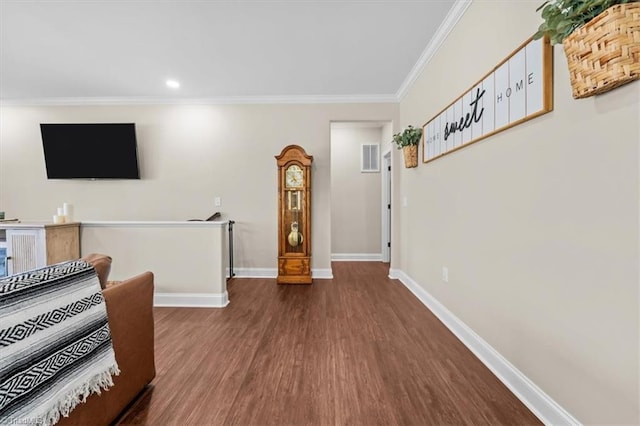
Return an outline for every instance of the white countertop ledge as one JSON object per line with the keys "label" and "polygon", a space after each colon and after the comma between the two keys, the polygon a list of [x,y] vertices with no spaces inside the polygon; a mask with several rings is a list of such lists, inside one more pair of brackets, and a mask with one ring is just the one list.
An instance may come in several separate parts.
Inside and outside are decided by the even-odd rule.
{"label": "white countertop ledge", "polygon": [[82,220],[80,225],[83,227],[225,227],[228,223],[228,221],[92,221],[94,220],[86,221]]}

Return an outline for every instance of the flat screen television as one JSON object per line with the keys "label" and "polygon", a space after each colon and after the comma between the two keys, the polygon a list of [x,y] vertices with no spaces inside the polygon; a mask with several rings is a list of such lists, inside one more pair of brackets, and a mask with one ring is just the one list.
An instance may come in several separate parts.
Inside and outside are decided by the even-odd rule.
{"label": "flat screen television", "polygon": [[40,124],[47,175],[48,179],[140,179],[138,163],[135,123],[44,124]]}

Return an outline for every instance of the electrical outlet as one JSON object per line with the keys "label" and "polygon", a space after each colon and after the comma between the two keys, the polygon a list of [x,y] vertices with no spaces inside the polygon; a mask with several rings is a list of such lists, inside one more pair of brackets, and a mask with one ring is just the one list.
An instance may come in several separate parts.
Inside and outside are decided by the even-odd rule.
{"label": "electrical outlet", "polygon": [[447,267],[443,266],[442,269],[442,281],[446,283],[448,283],[449,279],[449,271]]}
{"label": "electrical outlet", "polygon": [[215,197],[214,202],[215,206],[217,207],[221,206],[221,198],[219,197]]}

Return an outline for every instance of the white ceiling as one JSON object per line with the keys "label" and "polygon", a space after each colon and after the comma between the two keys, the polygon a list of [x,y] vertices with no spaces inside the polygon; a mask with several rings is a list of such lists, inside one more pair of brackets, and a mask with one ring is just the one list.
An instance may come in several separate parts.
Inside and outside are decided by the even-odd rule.
{"label": "white ceiling", "polygon": [[[122,1],[0,0],[0,98],[4,101],[81,99],[85,100],[224,99],[292,99],[315,98],[365,100],[395,100],[428,49],[443,30],[461,0],[312,1],[294,0],[229,1],[155,0]],[[181,82],[180,90],[170,89],[164,84],[169,77]]]}

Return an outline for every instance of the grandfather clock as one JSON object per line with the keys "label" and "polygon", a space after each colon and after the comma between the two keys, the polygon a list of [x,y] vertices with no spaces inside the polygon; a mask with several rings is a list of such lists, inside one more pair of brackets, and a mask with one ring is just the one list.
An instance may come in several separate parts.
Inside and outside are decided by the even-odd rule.
{"label": "grandfather clock", "polygon": [[283,149],[280,155],[276,157],[278,169],[278,190],[279,194],[278,219],[278,269],[277,284],[311,284],[311,212],[310,208],[311,190],[311,164],[314,158],[307,154],[303,148],[297,145],[289,145]]}

